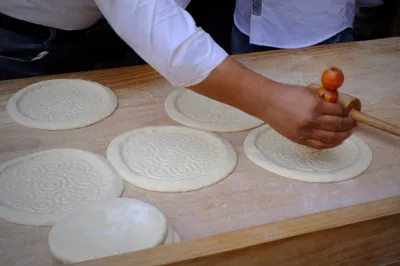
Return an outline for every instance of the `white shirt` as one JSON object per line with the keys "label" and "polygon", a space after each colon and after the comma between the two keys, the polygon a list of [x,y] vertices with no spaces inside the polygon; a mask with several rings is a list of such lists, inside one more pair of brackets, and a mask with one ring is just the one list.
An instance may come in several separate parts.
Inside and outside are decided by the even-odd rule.
{"label": "white shirt", "polygon": [[37,24],[65,30],[78,30],[85,29],[96,23],[103,15],[119,36],[149,64],[167,79],[172,85],[185,87],[197,84],[204,80],[228,55],[208,34],[196,25],[193,19],[184,8],[189,4],[190,0],[0,0],[0,12],[12,17]]}
{"label": "white shirt", "polygon": [[323,41],[333,36],[348,27],[352,27],[355,14],[355,0],[252,0],[236,0],[236,6],[234,16],[234,21],[239,30],[250,37],[250,43],[257,45],[274,47],[279,48],[297,48],[311,46]]}

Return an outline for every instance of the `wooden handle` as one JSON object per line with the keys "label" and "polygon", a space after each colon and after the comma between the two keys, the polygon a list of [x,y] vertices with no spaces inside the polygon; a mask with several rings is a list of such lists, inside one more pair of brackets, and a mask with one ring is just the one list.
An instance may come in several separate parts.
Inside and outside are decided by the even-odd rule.
{"label": "wooden handle", "polygon": [[350,113],[350,116],[359,122],[366,124],[370,126],[381,130],[395,135],[400,136],[400,127],[397,126],[389,123],[385,121],[375,118],[367,114],[361,112],[357,110],[353,109]]}
{"label": "wooden handle", "polygon": [[[339,93],[339,100],[342,105],[350,110],[351,110],[349,115],[357,121],[370,126],[381,130],[395,135],[400,136],[400,127],[397,126],[371,116],[361,112],[361,101],[357,98],[347,94],[343,93]],[[316,92],[321,86],[317,84],[310,84],[308,87]]]}

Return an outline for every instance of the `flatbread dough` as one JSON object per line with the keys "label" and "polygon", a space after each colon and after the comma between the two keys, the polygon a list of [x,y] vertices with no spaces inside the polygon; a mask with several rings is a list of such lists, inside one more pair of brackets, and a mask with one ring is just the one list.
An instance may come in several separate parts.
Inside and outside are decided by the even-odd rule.
{"label": "flatbread dough", "polygon": [[179,235],[175,230],[173,233],[174,243],[178,243],[181,242],[181,239]]}
{"label": "flatbread dough", "polygon": [[169,244],[173,244],[174,242],[174,235],[175,233],[171,225],[168,225],[166,238],[164,240],[163,245]]}
{"label": "flatbread dough", "polygon": [[354,135],[349,138],[340,146],[330,149],[318,150],[294,143],[284,137],[267,125],[265,125],[250,132],[245,140],[244,147],[245,155],[259,167],[281,176],[293,179],[310,182],[335,182],[350,179],[355,177],[367,170],[372,161],[372,153],[368,145],[360,138]]}
{"label": "flatbread dough", "polygon": [[84,127],[100,121],[111,115],[116,109],[118,102],[116,95],[108,88],[98,83],[85,80],[75,79],[53,79],[32,84],[22,89],[12,96],[8,102],[7,107],[8,113],[13,120],[20,124],[28,127],[51,130],[63,130]]}
{"label": "flatbread dough", "polygon": [[107,158],[124,179],[130,183],[144,189],[161,192],[180,192],[200,189],[216,183],[228,176],[236,168],[237,156],[235,151],[229,142],[212,133],[201,130],[193,129],[180,126],[156,126],[154,127],[145,127],[121,134],[111,141],[107,151]]}
{"label": "flatbread dough", "polygon": [[112,198],[120,196],[124,188],[124,182],[105,158],[99,155],[86,151],[75,149],[51,149],[11,160],[0,165],[0,217],[10,222],[29,225],[50,225],[67,216],[69,212],[85,203],[102,198]]}
{"label": "flatbread dough", "polygon": [[110,200],[100,200],[87,205],[75,211],[72,215],[65,219],[56,223],[50,232],[48,240],[50,250],[54,257],[65,263],[74,263],[118,254],[131,252],[147,248],[151,248],[162,244],[166,236],[167,230],[167,222],[165,217],[157,208],[152,205],[136,199],[128,198],[117,198]]}
{"label": "flatbread dough", "polygon": [[233,107],[214,100],[197,93],[190,90],[181,88],[173,91],[166,99],[165,106],[167,112],[170,118],[183,125],[190,127],[217,132],[234,132],[246,130],[263,125],[263,121]]}

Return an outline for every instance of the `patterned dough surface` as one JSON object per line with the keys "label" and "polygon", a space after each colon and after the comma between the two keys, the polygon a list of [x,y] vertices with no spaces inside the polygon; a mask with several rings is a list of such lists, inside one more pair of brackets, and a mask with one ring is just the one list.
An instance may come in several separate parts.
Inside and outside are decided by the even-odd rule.
{"label": "patterned dough surface", "polygon": [[107,151],[107,158],[124,179],[132,184],[147,190],[162,192],[178,192],[196,190],[215,184],[229,175],[236,166],[237,156],[232,146],[225,140],[212,133],[200,130],[178,126],[157,126],[138,129],[124,133],[116,137],[110,144]]}
{"label": "patterned dough surface", "polygon": [[[48,241],[50,250],[54,257],[65,263],[75,263],[88,260],[155,247],[162,244],[166,238],[168,225],[164,214],[152,205],[136,199],[130,198],[116,198],[114,199],[100,200],[87,205],[77,210],[68,217],[56,223],[50,231]],[[170,236],[173,239],[173,230]]]}
{"label": "patterned dough surface", "polygon": [[22,89],[12,96],[7,105],[7,110],[11,118],[18,123],[25,126],[35,128],[51,130],[63,130],[84,127],[100,121],[111,115],[115,110],[118,104],[117,96],[108,88],[100,84],[94,82],[78,79],[55,79],[35,83]]}
{"label": "patterned dough surface", "polygon": [[183,125],[190,127],[217,132],[234,132],[247,130],[261,125],[265,123],[259,119],[249,115],[242,111],[231,106],[219,102],[187,89],[180,88],[173,91],[167,98],[165,104],[166,110],[170,118]]}
{"label": "patterned dough surface", "polygon": [[244,147],[245,153],[250,160],[260,167],[271,172],[281,176],[293,179],[310,182],[334,182],[341,181],[353,178],[361,174],[368,169],[372,161],[372,153],[368,145],[360,138],[354,135],[349,138],[340,146],[330,149],[318,150],[294,143],[284,137],[267,125],[265,125],[250,132],[245,141]]}
{"label": "patterned dough surface", "polygon": [[123,179],[119,176],[104,157],[90,152],[76,149],[53,149],[35,153],[6,162],[0,165],[0,217],[10,222],[29,225],[51,225],[66,216],[69,212],[85,203],[102,198],[112,198],[120,196],[124,187]]}

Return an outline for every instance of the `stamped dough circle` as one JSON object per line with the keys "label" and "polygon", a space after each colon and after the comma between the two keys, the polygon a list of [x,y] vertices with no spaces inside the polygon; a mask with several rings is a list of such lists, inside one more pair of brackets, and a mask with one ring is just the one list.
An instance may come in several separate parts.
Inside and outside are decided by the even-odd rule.
{"label": "stamped dough circle", "polygon": [[166,111],[170,117],[170,118],[183,125],[190,127],[217,132],[234,132],[247,130],[261,125],[265,123],[259,119],[249,115],[238,109],[199,94],[190,90],[181,88],[173,91],[167,98],[165,102]]}
{"label": "stamped dough circle", "polygon": [[108,88],[98,83],[79,79],[53,79],[32,84],[22,89],[12,96],[8,102],[7,107],[8,113],[13,120],[22,125],[29,127],[50,130],[61,130],[78,128],[90,125],[100,121],[111,115],[116,109],[118,102],[116,95]]}
{"label": "stamped dough circle", "polygon": [[178,126],[157,126],[155,127],[146,127],[121,134],[111,141],[107,151],[107,158],[124,179],[130,183],[144,189],[161,192],[180,192],[200,189],[216,183],[228,176],[236,166],[237,156],[235,151],[229,142],[212,133],[200,130]]}
{"label": "stamped dough circle", "polygon": [[90,201],[105,198],[112,198],[120,196],[124,188],[123,180],[104,157],[90,152],[76,149],[51,149],[11,160],[0,165],[0,218],[13,223],[38,226],[45,225],[51,225],[63,218],[76,208]]}
{"label": "stamped dough circle", "polygon": [[50,250],[54,257],[65,263],[75,263],[93,259],[155,247],[163,243],[167,232],[167,224],[165,216],[158,209],[152,205],[132,198],[117,198],[109,200],[100,200],[89,204],[77,210],[68,217],[56,223],[53,227],[49,234],[48,241]]}
{"label": "stamped dough circle", "polygon": [[372,161],[372,153],[368,145],[360,138],[354,135],[349,138],[339,146],[331,149],[318,150],[294,143],[284,137],[267,125],[265,125],[250,132],[245,140],[244,149],[246,156],[257,165],[262,168],[278,175],[285,177],[302,181],[313,182],[334,182],[341,181],[353,178],[361,174],[368,169]]}

